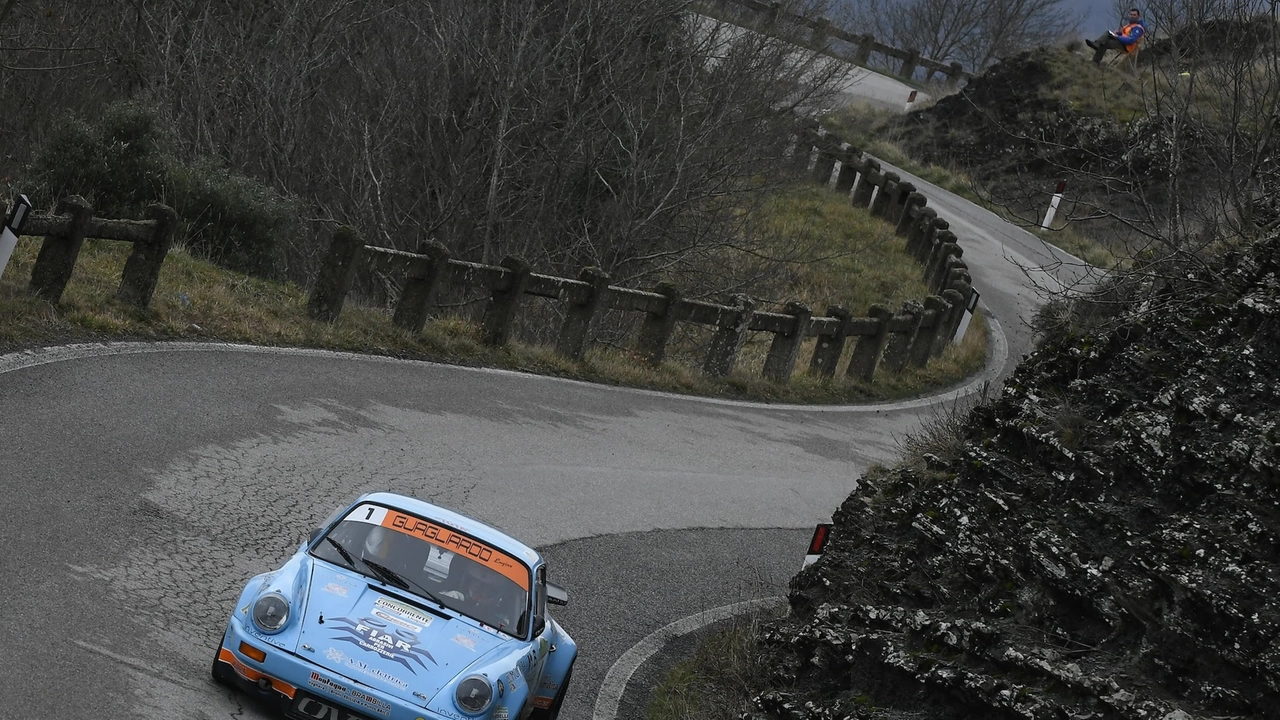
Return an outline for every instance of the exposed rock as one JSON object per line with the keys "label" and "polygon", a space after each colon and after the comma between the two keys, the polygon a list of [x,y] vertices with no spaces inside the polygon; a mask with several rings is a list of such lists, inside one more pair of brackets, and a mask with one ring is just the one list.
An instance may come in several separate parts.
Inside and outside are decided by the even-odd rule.
{"label": "exposed rock", "polygon": [[998,401],[972,411],[958,456],[869,472],[837,513],[828,554],[792,580],[791,615],[763,632],[762,645],[777,660],[769,691],[755,699],[761,717],[801,720],[853,717],[984,718],[1138,718],[1280,717],[1280,362],[1280,240],[1272,238],[1216,269],[1223,281],[1212,299],[1172,307],[1165,315],[1126,315],[1104,335],[1053,338],[1018,369]]}

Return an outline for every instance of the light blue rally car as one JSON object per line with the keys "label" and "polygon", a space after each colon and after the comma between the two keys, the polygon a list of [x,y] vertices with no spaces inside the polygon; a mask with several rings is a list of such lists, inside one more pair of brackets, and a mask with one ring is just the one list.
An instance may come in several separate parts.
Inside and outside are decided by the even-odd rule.
{"label": "light blue rally car", "polygon": [[547,581],[547,567],[537,552],[496,529],[437,506],[397,494],[372,493],[333,513],[280,569],[252,578],[239,598],[212,666],[214,680],[234,685],[278,703],[290,717],[321,720],[554,719],[559,715],[577,654],[576,644],[547,613],[547,604],[567,604],[566,591]]}

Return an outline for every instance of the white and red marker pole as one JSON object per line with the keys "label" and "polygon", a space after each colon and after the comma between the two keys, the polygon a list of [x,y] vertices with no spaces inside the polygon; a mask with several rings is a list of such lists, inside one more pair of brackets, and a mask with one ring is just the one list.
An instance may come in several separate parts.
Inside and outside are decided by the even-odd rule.
{"label": "white and red marker pole", "polygon": [[1041,226],[1041,228],[1047,230],[1050,226],[1053,220],[1062,198],[1065,187],[1065,179],[1059,182],[1056,191],[1052,198],[1051,202]]}
{"label": "white and red marker pole", "polygon": [[832,524],[818,524],[815,529],[808,551],[803,562],[802,569],[806,568],[815,563],[824,551],[831,534]]}
{"label": "white and red marker pole", "polygon": [[31,205],[26,196],[21,194],[16,196],[14,204],[7,217],[3,229],[0,229],[0,276],[2,276],[14,249],[22,227],[30,213]]}
{"label": "white and red marker pole", "polygon": [[904,112],[909,112],[911,108],[917,97],[917,90],[912,90],[909,95],[904,108]]}

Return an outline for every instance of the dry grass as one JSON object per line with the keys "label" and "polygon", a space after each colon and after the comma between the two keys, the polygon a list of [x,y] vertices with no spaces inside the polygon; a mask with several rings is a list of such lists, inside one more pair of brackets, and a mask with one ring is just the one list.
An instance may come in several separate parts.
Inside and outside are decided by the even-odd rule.
{"label": "dry grass", "polygon": [[[222,270],[177,248],[166,260],[150,310],[140,311],[114,298],[128,249],[123,243],[87,241],[60,305],[55,307],[26,292],[40,239],[24,236],[0,282],[0,352],[39,345],[78,341],[183,339],[237,342],[271,346],[312,347],[483,366],[494,366],[605,383],[700,395],[783,402],[840,403],[901,398],[958,382],[980,368],[985,359],[985,338],[971,338],[923,367],[898,374],[880,373],[874,384],[809,376],[805,368],[810,353],[802,354],[794,379],[785,385],[767,380],[758,375],[769,346],[764,332],[747,345],[737,369],[730,378],[714,379],[699,372],[700,355],[673,348],[671,361],[651,370],[630,350],[598,345],[580,363],[563,359],[551,347],[514,342],[502,349],[484,346],[473,323],[451,316],[430,321],[422,333],[409,333],[392,325],[389,310],[348,300],[338,321],[330,325],[311,321],[306,314],[306,293],[295,285],[265,281]],[[898,243],[882,224],[846,207],[833,194],[807,190],[779,201],[775,223],[810,236],[817,245],[825,234],[832,238],[831,260],[801,267],[796,296],[812,302],[844,302],[857,312],[872,302],[924,296],[924,290],[907,276],[920,274],[914,263],[899,252],[878,252]]]}
{"label": "dry grass", "polygon": [[764,613],[739,616],[727,622],[727,627],[713,634],[700,644],[691,657],[677,665],[653,691],[647,711],[648,720],[735,720],[741,712],[751,709],[748,702],[769,670],[756,644],[762,624],[781,611],[775,610]]}

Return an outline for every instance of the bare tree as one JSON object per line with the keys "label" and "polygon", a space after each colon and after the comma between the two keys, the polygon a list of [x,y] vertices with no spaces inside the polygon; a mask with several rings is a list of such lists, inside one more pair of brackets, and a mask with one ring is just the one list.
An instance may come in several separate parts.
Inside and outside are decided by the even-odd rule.
{"label": "bare tree", "polygon": [[868,27],[882,41],[895,46],[916,49],[926,56],[942,61],[960,61],[968,68],[981,70],[1002,57],[1052,42],[1078,25],[1078,20],[1064,0],[853,0],[846,6],[851,18],[861,26]]}

